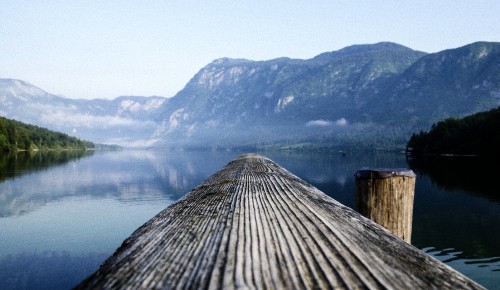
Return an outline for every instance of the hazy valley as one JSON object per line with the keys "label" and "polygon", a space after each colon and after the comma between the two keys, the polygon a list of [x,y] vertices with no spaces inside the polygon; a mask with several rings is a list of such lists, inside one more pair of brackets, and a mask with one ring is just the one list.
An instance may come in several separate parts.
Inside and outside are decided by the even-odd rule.
{"label": "hazy valley", "polygon": [[24,81],[7,79],[0,80],[0,115],[9,118],[63,132],[92,142],[114,144],[129,147],[194,147],[229,148],[237,146],[261,147],[273,144],[288,146],[299,144],[325,144],[342,148],[402,148],[413,132],[429,129],[432,124],[449,117],[461,117],[500,106],[500,43],[480,42],[431,54],[414,50],[394,43],[383,42],[369,45],[354,45],[337,51],[327,52],[306,60],[284,58],[262,61],[226,58],[215,60],[203,68],[174,97],[121,97],[111,100],[77,100],[53,95]]}

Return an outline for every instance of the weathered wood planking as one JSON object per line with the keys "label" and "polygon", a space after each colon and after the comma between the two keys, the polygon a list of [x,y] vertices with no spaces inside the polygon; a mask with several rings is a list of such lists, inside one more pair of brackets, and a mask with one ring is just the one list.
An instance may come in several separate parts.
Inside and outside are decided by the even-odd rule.
{"label": "weathered wood planking", "polygon": [[115,253],[93,274],[76,287],[82,289],[128,289],[161,288],[218,289],[303,289],[307,288],[326,289],[482,289],[478,285],[445,265],[406,243],[377,224],[335,201],[265,157],[253,154],[241,156],[213,175],[179,201],[157,215],[132,234]]}

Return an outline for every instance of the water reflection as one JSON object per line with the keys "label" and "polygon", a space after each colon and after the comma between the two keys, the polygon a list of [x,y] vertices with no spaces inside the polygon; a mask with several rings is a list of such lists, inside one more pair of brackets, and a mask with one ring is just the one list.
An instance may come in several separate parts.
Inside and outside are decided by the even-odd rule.
{"label": "water reflection", "polygon": [[0,182],[5,180],[11,178],[32,172],[46,169],[53,166],[64,164],[71,160],[79,159],[87,156],[91,156],[95,151],[69,150],[58,150],[56,151],[43,151],[21,152],[9,152],[0,154]]}
{"label": "water reflection", "polygon": [[[4,281],[29,289],[40,289],[34,281],[45,280],[43,285],[57,285],[58,273],[43,273],[56,263],[80,273],[78,264],[86,265],[87,275],[94,271],[102,261],[98,257],[108,256],[139,226],[238,156],[241,152],[131,151],[97,152],[89,156],[81,156],[64,161],[62,157],[3,157],[2,162],[11,164],[1,170],[0,198],[0,288],[4,288]],[[355,185],[354,172],[363,167],[411,168],[417,173],[413,229],[413,244],[477,281],[493,289],[500,276],[500,226],[500,207],[493,182],[493,176],[484,177],[471,173],[463,175],[464,170],[495,172],[494,167],[469,164],[469,161],[446,164],[435,161],[406,160],[403,154],[385,153],[347,153],[345,158],[342,153],[266,152],[267,156],[291,172],[310,183],[346,206],[354,207]],[[9,270],[11,264],[27,269],[19,275]],[[30,259],[37,265],[32,271],[24,263]],[[68,275],[76,285],[82,277]],[[58,165],[49,168],[47,159]]]}
{"label": "water reflection", "polygon": [[498,243],[500,239],[500,229],[498,225],[500,220],[500,211],[499,204],[500,198],[499,191],[494,182],[496,162],[475,158],[426,158],[409,160],[410,167],[417,173],[414,228],[415,238],[414,243],[421,246],[432,245],[438,249],[446,249],[452,244],[454,249],[460,249],[461,253],[454,255],[461,259],[480,259],[500,256],[500,247]]}
{"label": "water reflection", "polygon": [[500,238],[500,197],[498,187],[494,184],[497,162],[478,158],[466,157],[429,157],[408,160],[410,167],[417,174],[412,243],[422,249],[478,282],[491,289],[499,289],[495,281],[500,279],[500,246],[498,242]]}
{"label": "water reflection", "polygon": [[420,248],[490,289],[498,289],[497,281],[500,277],[500,243],[500,205],[498,201],[498,188],[495,184],[496,162],[468,158],[425,160],[406,160],[403,154],[385,153],[349,153],[344,158],[341,153],[320,154],[304,153],[269,153],[269,157],[300,177],[309,182],[333,198],[347,206],[354,208],[355,186],[354,172],[363,167],[410,168],[417,174],[415,193],[412,242],[416,247]]}
{"label": "water reflection", "polygon": [[[161,200],[165,199],[176,200],[186,193],[212,173],[219,169],[238,154],[229,154],[198,152],[186,152],[124,151],[117,152],[97,152],[90,158],[77,160],[86,155],[56,154],[36,154],[32,156],[27,153],[2,159],[4,163],[3,176],[11,177],[17,176],[16,180],[6,179],[0,185],[0,217],[24,214],[52,201],[72,196],[112,197],[123,202]],[[25,176],[34,170],[47,169],[52,164],[58,167],[52,167],[50,171],[42,171],[35,175]]]}
{"label": "water reflection", "polygon": [[500,257],[484,258],[462,258],[462,251],[450,248],[440,250],[433,247],[426,247],[421,249],[428,254],[436,258],[449,266],[462,273],[489,289],[499,289],[498,280],[500,276]]}
{"label": "water reflection", "polygon": [[354,208],[355,192],[355,184],[354,175],[361,167],[374,167],[397,168],[407,167],[407,164],[402,154],[397,154],[385,152],[374,152],[370,153],[360,152],[348,152],[344,154],[339,152],[325,153],[303,152],[270,152],[265,154],[273,160],[296,175],[312,184],[325,193],[348,207]]}
{"label": "water reflection", "polygon": [[421,250],[435,257],[436,257],[443,262],[448,264],[452,262],[459,261],[463,261],[464,264],[471,265],[475,264],[478,267],[484,268],[485,267],[491,267],[491,271],[500,271],[500,257],[485,258],[465,259],[461,258],[463,252],[459,250],[453,248],[449,248],[441,250],[437,249],[433,247],[426,247]]}
{"label": "water reflection", "polygon": [[66,165],[71,161],[75,162],[82,158],[92,156],[94,151],[77,151],[54,151],[32,152],[7,153],[0,156],[0,217],[22,214],[36,208],[40,205],[45,203],[52,198],[52,192],[48,194],[43,194],[43,190],[30,186],[26,186],[26,180],[30,183],[32,178],[26,175],[42,171],[41,175],[51,180],[45,171],[52,167]]}
{"label": "water reflection", "polygon": [[498,160],[475,157],[432,157],[427,157],[409,158],[408,162],[411,168],[421,176],[428,176],[439,187],[451,191],[459,190],[468,192],[488,199],[496,203],[500,203],[500,189],[495,181],[498,176]]}
{"label": "water reflection", "polygon": [[95,265],[100,263],[108,256],[105,254],[92,253],[81,256],[75,256],[67,252],[45,252],[43,253],[22,253],[15,255],[10,255],[0,260],[0,277],[1,289],[7,290],[12,289],[69,289],[75,285],[75,279],[82,280],[92,271],[95,269]]}
{"label": "water reflection", "polygon": [[[166,151],[162,152],[144,151],[120,151],[116,152],[97,152],[91,156],[62,162],[57,158],[52,158],[58,166],[34,166],[34,171],[28,166],[11,165],[15,158],[11,158],[8,172],[15,173],[16,178],[8,178],[0,183],[0,273],[0,289],[52,289],[69,288],[97,269],[100,263],[108,256],[136,229],[153,216],[196,186],[235,157],[239,153],[225,153]],[[39,164],[31,159],[24,159],[18,164]],[[35,170],[40,167],[47,170]]]}

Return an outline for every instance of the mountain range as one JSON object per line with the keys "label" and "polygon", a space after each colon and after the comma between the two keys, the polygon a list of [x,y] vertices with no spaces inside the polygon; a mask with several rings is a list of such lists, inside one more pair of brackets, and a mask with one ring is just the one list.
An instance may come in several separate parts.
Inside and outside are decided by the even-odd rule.
{"label": "mountain range", "polygon": [[151,138],[157,127],[156,121],[163,110],[163,105],[167,99],[162,97],[145,97],[127,96],[115,98],[114,100],[96,99],[91,100],[66,98],[50,94],[24,81],[9,79],[0,79],[0,115],[9,118],[47,128],[98,143],[115,144],[126,146],[149,146],[155,142]]}
{"label": "mountain range", "polygon": [[346,148],[402,148],[413,132],[429,129],[432,124],[449,117],[461,117],[500,106],[500,43],[478,42],[461,47],[430,54],[389,42],[350,46],[337,51],[327,52],[307,60],[284,58],[262,61],[223,58],[215,60],[203,68],[174,97],[120,97],[113,100],[73,100],[52,95],[23,81],[0,79],[0,115],[62,131],[93,142],[112,143],[128,146],[188,147],[220,147],[247,146],[258,147],[276,145],[287,148],[303,144],[325,144]]}

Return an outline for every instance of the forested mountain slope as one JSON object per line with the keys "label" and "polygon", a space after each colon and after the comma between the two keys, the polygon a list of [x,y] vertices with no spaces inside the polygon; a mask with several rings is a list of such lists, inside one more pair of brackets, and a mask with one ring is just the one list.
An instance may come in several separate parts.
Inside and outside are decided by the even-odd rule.
{"label": "forested mountain slope", "polygon": [[0,115],[72,135],[95,142],[137,147],[196,147],[229,148],[236,147],[259,148],[271,146],[290,147],[299,144],[315,144],[343,149],[403,149],[412,133],[430,129],[433,123],[451,117],[458,118],[500,106],[500,43],[479,42],[430,54],[413,50],[395,43],[383,42],[374,44],[350,46],[337,51],[327,52],[307,60],[284,58],[262,61],[223,58],[215,60],[203,68],[173,98],[151,97],[121,97],[111,100],[75,100],[53,95],[22,81],[0,78]]}
{"label": "forested mountain slope", "polygon": [[469,155],[494,156],[500,156],[500,107],[489,111],[478,113],[461,119],[451,118],[441,121],[434,125],[429,132],[421,132],[412,136],[407,145],[409,151],[416,155],[421,154],[446,154]]}
{"label": "forested mountain slope", "polygon": [[0,152],[23,150],[50,149],[75,149],[84,150],[96,147],[93,143],[84,141],[67,135],[63,133],[51,131],[47,129],[0,117]]}
{"label": "forested mountain slope", "polygon": [[416,51],[397,44],[384,42],[370,45],[357,45],[319,55],[311,59],[305,60],[282,58],[266,61],[252,61],[240,59],[217,59],[199,71],[182,90],[165,105],[162,117],[162,124],[155,136],[162,140],[165,146],[189,146],[193,144],[203,146],[259,145],[272,143],[289,144],[305,142],[332,144],[336,146],[355,148],[402,148],[413,132],[429,128],[433,123],[448,117],[459,117],[500,106],[500,44],[483,42],[474,43],[463,47],[430,54]]}

